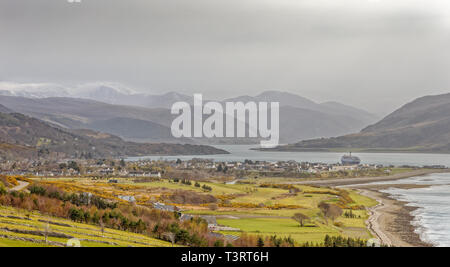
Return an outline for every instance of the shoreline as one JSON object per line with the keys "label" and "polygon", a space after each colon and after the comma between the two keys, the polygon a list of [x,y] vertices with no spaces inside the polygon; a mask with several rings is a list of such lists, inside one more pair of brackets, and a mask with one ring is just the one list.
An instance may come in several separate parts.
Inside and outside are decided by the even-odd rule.
{"label": "shoreline", "polygon": [[392,195],[379,191],[391,187],[408,189],[417,188],[424,188],[431,185],[399,184],[380,185],[370,183],[386,181],[392,181],[404,179],[436,173],[449,173],[450,169],[443,169],[441,170],[420,170],[384,177],[346,178],[339,179],[301,182],[301,184],[336,187],[340,187],[357,190],[362,195],[373,199],[377,201],[378,205],[368,208],[369,217],[366,223],[368,229],[375,238],[383,245],[397,247],[431,247],[435,245],[423,241],[418,233],[416,233],[417,227],[412,224],[415,218],[411,213],[419,208],[407,206],[408,202],[396,200]]}
{"label": "shoreline", "polygon": [[397,247],[431,247],[434,245],[423,241],[418,233],[416,233],[416,228],[412,223],[414,217],[411,213],[418,208],[407,206],[408,202],[400,201],[393,198],[389,194],[380,192],[375,188],[367,188],[358,189],[362,195],[375,199],[379,204],[368,209],[370,216],[366,223],[373,236],[379,240],[382,245]]}
{"label": "shoreline", "polygon": [[409,172],[401,173],[393,175],[386,176],[372,177],[348,178],[327,179],[311,180],[295,182],[286,182],[289,184],[298,184],[309,185],[326,186],[334,187],[341,186],[345,187],[348,186],[362,186],[365,184],[377,182],[398,180],[430,174],[437,173],[450,173],[450,169],[420,169]]}
{"label": "shoreline", "polygon": [[[276,147],[272,148],[250,148],[253,150],[263,152],[315,152],[322,153],[320,152],[331,153],[349,153],[349,147],[343,148],[301,148],[293,147],[288,144],[284,145],[280,145]],[[389,149],[385,148],[381,149],[371,148],[352,148],[351,151],[357,153],[377,153],[394,154],[398,153],[419,154],[430,154],[449,155],[450,151],[444,152],[440,151],[426,150],[404,149]]]}

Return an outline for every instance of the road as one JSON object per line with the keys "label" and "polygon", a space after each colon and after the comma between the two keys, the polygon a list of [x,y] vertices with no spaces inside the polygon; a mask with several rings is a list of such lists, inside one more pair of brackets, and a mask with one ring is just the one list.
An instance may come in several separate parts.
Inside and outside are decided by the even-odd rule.
{"label": "road", "polygon": [[10,191],[20,191],[22,190],[30,184],[27,182],[22,181],[18,181],[19,185],[16,186],[10,189]]}
{"label": "road", "polygon": [[424,170],[417,170],[388,176],[376,177],[349,178],[331,179],[311,180],[307,181],[295,182],[289,182],[289,184],[303,184],[307,185],[328,186],[342,186],[362,184],[377,182],[395,180],[403,179],[412,177],[425,175],[427,174],[436,173],[449,172],[449,169],[436,170],[432,170],[426,169]]}

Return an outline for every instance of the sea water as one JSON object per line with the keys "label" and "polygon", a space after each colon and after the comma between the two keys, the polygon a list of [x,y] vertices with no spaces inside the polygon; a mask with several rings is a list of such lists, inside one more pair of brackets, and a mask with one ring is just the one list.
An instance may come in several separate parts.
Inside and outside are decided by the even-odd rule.
{"label": "sea water", "polygon": [[404,189],[392,188],[380,191],[389,194],[394,198],[398,200],[408,202],[408,206],[416,207],[417,209],[411,213],[415,217],[412,223],[416,228],[416,232],[424,242],[430,243],[436,246],[450,246],[450,173],[439,173],[399,180],[384,182],[378,182],[375,184],[405,184],[430,185],[424,188]]}
{"label": "sea water", "polygon": [[[250,149],[258,147],[254,145],[221,145],[216,147],[230,152],[230,154],[216,155],[201,155],[179,156],[161,156],[131,157],[127,159],[133,161],[145,159],[149,160],[176,160],[179,158],[182,160],[189,160],[193,158],[214,159],[212,160],[227,162],[233,161],[242,162],[247,159],[255,161],[288,161],[293,160],[299,162],[324,163],[332,164],[340,162],[341,157],[346,153],[328,152],[280,152],[276,151],[264,152]],[[361,164],[379,164],[387,166],[391,165],[398,166],[408,165],[411,166],[417,166],[442,165],[450,167],[450,156],[447,154],[429,154],[407,153],[352,153],[361,159]]]}

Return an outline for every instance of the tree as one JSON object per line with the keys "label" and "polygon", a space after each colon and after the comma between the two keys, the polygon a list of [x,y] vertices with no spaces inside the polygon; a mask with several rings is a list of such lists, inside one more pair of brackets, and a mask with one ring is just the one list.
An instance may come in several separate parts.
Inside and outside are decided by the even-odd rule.
{"label": "tree", "polygon": [[257,247],[264,247],[265,243],[264,245],[264,239],[263,241],[262,237],[258,237],[257,243]]}
{"label": "tree", "polygon": [[44,231],[45,243],[48,243],[48,236],[51,230],[49,223],[47,221],[47,223],[44,227]]}
{"label": "tree", "polygon": [[7,194],[7,190],[6,189],[0,181],[0,195],[4,195]]}
{"label": "tree", "polygon": [[219,240],[221,239],[217,240],[214,242],[214,247],[224,247],[224,243],[223,240]]}
{"label": "tree", "polygon": [[319,207],[326,220],[327,224],[328,223],[327,219],[329,218],[330,219],[333,221],[337,218],[342,215],[343,212],[341,208],[336,205],[332,204],[324,203],[326,202],[321,202],[318,207]]}
{"label": "tree", "polygon": [[175,234],[171,232],[167,232],[163,234],[164,237],[172,243],[172,247],[174,246],[175,242]]}
{"label": "tree", "polygon": [[305,222],[310,219],[309,217],[301,213],[297,213],[291,218],[293,219],[298,222],[299,222],[301,228],[302,227],[303,227]]}
{"label": "tree", "polygon": [[104,224],[102,220],[101,219],[99,223],[100,227],[101,236],[104,237],[105,228]]}
{"label": "tree", "polygon": [[71,169],[76,170],[74,171],[80,172],[80,168],[77,163],[78,162],[72,161],[70,161],[68,165],[68,168]]}
{"label": "tree", "polygon": [[181,242],[183,244],[187,244],[189,240],[190,236],[188,231],[183,229],[181,229],[174,235],[176,236],[175,238],[176,242]]}
{"label": "tree", "polygon": [[85,217],[84,218],[84,213],[81,209],[79,210],[75,208],[71,208],[69,212],[69,215],[70,219],[76,222],[81,222],[83,221]]}
{"label": "tree", "polygon": [[222,172],[223,171],[223,167],[222,164],[219,164],[217,168],[217,172]]}
{"label": "tree", "polygon": [[218,209],[218,205],[214,203],[212,203],[209,205],[209,209],[212,211],[216,211]]}
{"label": "tree", "polygon": [[332,243],[331,237],[328,235],[326,235],[324,242],[324,246],[327,247],[332,247],[333,244]]}

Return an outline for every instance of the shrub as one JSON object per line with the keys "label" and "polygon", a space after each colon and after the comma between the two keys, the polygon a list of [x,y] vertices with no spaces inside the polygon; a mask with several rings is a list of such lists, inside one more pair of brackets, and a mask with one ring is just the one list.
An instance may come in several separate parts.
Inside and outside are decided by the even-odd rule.
{"label": "shrub", "polygon": [[202,188],[203,189],[206,191],[210,191],[208,192],[212,191],[212,187],[205,185],[203,185]]}
{"label": "shrub", "polygon": [[34,194],[44,196],[46,193],[46,189],[40,186],[34,185],[33,185],[29,187],[29,190],[31,194]]}
{"label": "shrub", "polygon": [[0,195],[4,195],[7,194],[7,190],[6,189],[2,183],[0,183]]}
{"label": "shrub", "polygon": [[214,247],[224,247],[224,243],[223,240],[216,240],[214,243]]}

